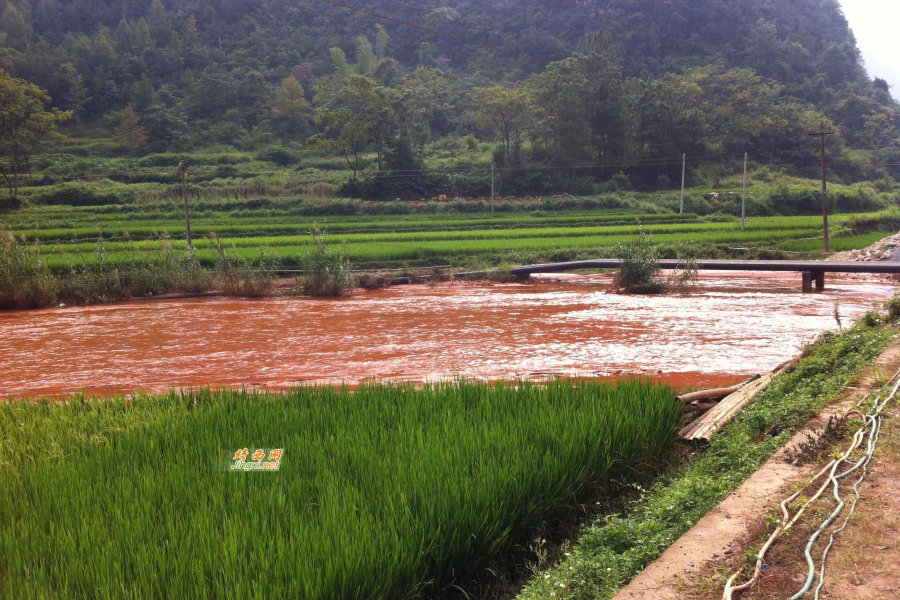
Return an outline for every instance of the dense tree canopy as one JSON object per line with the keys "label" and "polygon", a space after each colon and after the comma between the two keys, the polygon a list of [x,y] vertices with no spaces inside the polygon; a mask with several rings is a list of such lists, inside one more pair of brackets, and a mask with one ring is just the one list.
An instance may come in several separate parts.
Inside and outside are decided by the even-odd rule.
{"label": "dense tree canopy", "polygon": [[315,144],[339,153],[356,172],[361,153],[375,152],[379,169],[413,166],[422,143],[447,135],[473,133],[503,145],[496,161],[569,164],[645,162],[684,153],[727,156],[748,151],[775,160],[812,162],[814,149],[802,143],[804,130],[824,121],[838,129],[837,145],[876,147],[897,145],[898,109],[885,82],[868,78],[853,35],[836,0],[503,0],[486,3],[472,0],[428,0],[414,6],[375,0],[351,0],[348,4],[416,25],[418,29],[311,0],[293,5],[250,0],[10,0],[0,12],[0,67],[46,90],[54,107],[71,112],[83,122],[126,118],[130,149],[155,151],[221,144],[254,147],[274,141]]}

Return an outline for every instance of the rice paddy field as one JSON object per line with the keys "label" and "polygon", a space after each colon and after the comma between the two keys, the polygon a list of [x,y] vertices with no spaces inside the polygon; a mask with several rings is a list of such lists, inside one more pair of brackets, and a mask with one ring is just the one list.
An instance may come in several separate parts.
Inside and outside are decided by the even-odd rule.
{"label": "rice paddy field", "polygon": [[[423,387],[366,386],[353,393],[341,388],[302,388],[280,395],[222,391],[55,403],[12,402],[0,406],[0,593],[3,598],[404,598],[447,595],[457,587],[473,589],[517,549],[576,515],[614,480],[633,480],[661,461],[674,442],[682,408],[668,387],[634,379],[616,384],[556,382],[548,385],[457,382]],[[282,450],[277,472],[231,471],[236,451]]]}
{"label": "rice paddy field", "polygon": [[[265,254],[276,255],[284,268],[299,265],[312,243],[311,233],[316,226],[325,231],[328,243],[342,245],[344,253],[357,267],[428,266],[451,264],[457,266],[477,258],[497,263],[536,260],[558,260],[614,254],[618,244],[632,242],[642,227],[657,244],[676,254],[692,246],[707,254],[726,253],[730,247],[751,247],[791,252],[814,252],[822,247],[821,217],[750,217],[743,232],[738,221],[713,222],[693,214],[646,214],[630,211],[595,210],[570,213],[533,214],[528,213],[329,217],[201,215],[191,221],[198,260],[208,265],[215,262],[215,246],[220,243],[251,263]],[[186,251],[183,220],[172,214],[108,214],[83,210],[23,212],[3,216],[3,224],[17,239],[38,245],[48,264],[55,269],[101,260],[111,265],[132,263],[143,254],[165,251]],[[833,215],[831,222],[835,236],[831,245],[838,250],[862,248],[894,232],[888,231],[852,236],[846,226],[856,215]]]}

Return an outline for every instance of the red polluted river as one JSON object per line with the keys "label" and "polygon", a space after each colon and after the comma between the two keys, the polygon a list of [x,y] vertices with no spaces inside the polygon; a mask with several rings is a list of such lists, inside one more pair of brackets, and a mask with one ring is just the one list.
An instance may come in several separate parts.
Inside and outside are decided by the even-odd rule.
{"label": "red polluted river", "polygon": [[800,274],[706,273],[694,290],[682,294],[642,296],[608,294],[610,279],[604,275],[536,277],[529,283],[453,283],[397,287],[336,299],[274,298],[255,300],[217,298],[147,301],[0,313],[0,396],[57,396],[80,391],[97,394],[212,386],[282,389],[312,382],[356,384],[367,381],[431,381],[462,376],[493,379],[542,378],[557,376],[619,377],[631,375],[650,376],[679,388],[727,385],[771,369],[796,355],[822,331],[837,328],[836,310],[845,325],[894,294],[894,285],[872,278],[829,278],[824,293],[800,293]]}

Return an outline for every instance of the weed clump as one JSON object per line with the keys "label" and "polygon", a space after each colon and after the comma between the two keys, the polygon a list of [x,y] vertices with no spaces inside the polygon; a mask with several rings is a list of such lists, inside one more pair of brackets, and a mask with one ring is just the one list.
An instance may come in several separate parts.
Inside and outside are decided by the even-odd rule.
{"label": "weed clump", "polygon": [[312,233],[313,241],[313,247],[303,258],[304,279],[303,283],[304,291],[311,296],[324,297],[338,297],[343,295],[350,289],[356,286],[356,279],[352,273],[350,262],[345,256],[342,247],[335,251],[326,243],[325,234],[315,225]]}
{"label": "weed clump", "polygon": [[280,265],[278,256],[270,252],[267,247],[262,247],[259,259],[256,264],[252,264],[246,259],[234,253],[230,253],[222,244],[215,234],[210,234],[216,254],[216,277],[220,291],[227,296],[254,298],[265,296],[270,294],[275,284],[276,272]]}
{"label": "weed clump", "polygon": [[896,323],[900,318],[900,295],[898,295],[885,302],[884,307],[887,312],[887,318],[890,323]]}
{"label": "weed clump", "polygon": [[11,232],[4,232],[0,238],[0,310],[49,307],[55,300],[57,293],[57,282],[50,272],[37,249],[28,247],[23,244],[19,244]]}
{"label": "weed clump", "polygon": [[641,226],[639,237],[633,242],[627,245],[619,243],[617,257],[622,262],[614,279],[614,284],[617,291],[627,293],[650,294],[661,293],[665,291],[665,286],[659,279],[661,268],[657,250],[652,243],[652,236],[646,236]]}
{"label": "weed clump", "polygon": [[660,278],[661,268],[658,250],[652,243],[652,236],[646,236],[641,226],[638,238],[630,244],[618,244],[617,258],[622,262],[614,278],[614,290],[618,293],[645,294],[657,294],[684,290],[696,281],[699,271],[696,261],[691,258],[680,260],[678,267],[668,279]]}

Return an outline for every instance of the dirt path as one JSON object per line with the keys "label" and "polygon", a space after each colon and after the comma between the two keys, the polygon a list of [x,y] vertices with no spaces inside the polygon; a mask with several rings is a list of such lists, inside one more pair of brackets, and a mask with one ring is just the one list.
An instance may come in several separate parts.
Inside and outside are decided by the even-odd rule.
{"label": "dirt path", "polygon": [[[798,468],[787,462],[787,453],[808,440],[807,433],[824,428],[831,414],[842,413],[880,386],[900,368],[900,341],[895,341],[844,393],[739,488],[678,541],[617,596],[615,600],[720,600],[727,578],[748,561],[767,538],[779,502],[818,471],[828,458]],[[900,429],[894,419],[888,419],[868,479],[861,488],[863,497],[857,512],[843,536],[838,538],[829,560],[826,585],[821,598],[835,599],[878,598],[900,598]],[[795,532],[776,544],[768,555],[761,585],[750,593],[734,596],[741,599],[787,599],[802,586],[807,571],[802,549],[811,532],[806,529],[833,510],[833,503],[823,502]],[[890,409],[892,417],[900,413],[896,401]]]}

